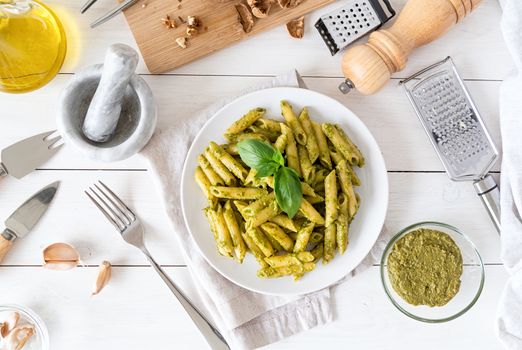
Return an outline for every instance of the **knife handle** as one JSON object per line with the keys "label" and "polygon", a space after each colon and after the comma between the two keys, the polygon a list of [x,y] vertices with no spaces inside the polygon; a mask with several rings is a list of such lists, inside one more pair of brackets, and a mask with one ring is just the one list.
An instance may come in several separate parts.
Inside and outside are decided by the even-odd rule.
{"label": "knife handle", "polygon": [[7,230],[5,230],[0,236],[0,264],[3,260],[3,259],[10,249],[16,237]]}

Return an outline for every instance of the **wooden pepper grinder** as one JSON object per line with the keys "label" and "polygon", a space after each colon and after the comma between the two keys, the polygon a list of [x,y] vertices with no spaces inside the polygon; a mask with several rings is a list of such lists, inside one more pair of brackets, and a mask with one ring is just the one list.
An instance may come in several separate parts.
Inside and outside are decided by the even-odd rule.
{"label": "wooden pepper grinder", "polygon": [[390,28],[376,31],[371,34],[367,44],[356,46],[348,50],[343,58],[342,68],[346,81],[338,87],[344,94],[355,88],[363,94],[367,95],[375,93],[385,85],[393,73],[400,71],[405,67],[408,57],[413,49],[431,42],[443,34],[453,25],[458,22],[476,8],[482,0],[409,0],[401,12],[396,21]]}

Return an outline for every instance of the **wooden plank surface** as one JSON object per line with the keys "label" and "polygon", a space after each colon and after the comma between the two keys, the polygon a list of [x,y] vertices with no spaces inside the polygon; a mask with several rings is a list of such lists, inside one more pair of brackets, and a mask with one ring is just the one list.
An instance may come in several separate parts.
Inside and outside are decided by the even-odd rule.
{"label": "wooden plank surface", "polygon": [[[6,179],[0,183],[0,218],[7,217],[13,209],[27,197],[38,189],[53,181],[61,180],[62,184],[55,200],[42,222],[30,235],[19,241],[2,263],[4,265],[39,265],[42,261],[41,251],[48,244],[62,241],[71,243],[80,250],[83,264],[96,264],[105,259],[120,265],[147,264],[145,260],[136,249],[126,244],[114,229],[85,196],[83,191],[99,179],[108,185],[115,191],[137,212],[144,223],[146,232],[146,241],[150,250],[161,264],[170,265],[183,265],[184,261],[173,230],[162,207],[159,197],[148,173],[144,171],[53,171],[32,172],[22,183],[12,179]],[[500,263],[499,252],[499,238],[471,184],[451,182],[444,173],[401,173],[389,173],[390,191],[389,208],[385,224],[389,231],[395,232],[415,222],[430,220],[446,222],[460,228],[470,236],[478,247],[485,261],[489,263]],[[460,212],[466,215],[455,215]]]}
{"label": "wooden plank surface", "polygon": [[[297,68],[304,76],[315,76],[332,77],[335,85],[339,84],[342,75],[340,70],[341,54],[332,57],[313,25],[321,15],[342,5],[342,0],[329,5],[306,16],[305,25],[305,37],[300,40],[290,38],[283,25],[219,51],[203,60],[199,60],[174,70],[168,74],[183,75],[274,75],[287,70]],[[405,77],[450,54],[455,60],[464,79],[502,80],[514,67],[503,41],[498,23],[500,15],[500,10],[497,0],[483,0],[480,6],[468,17],[438,40],[413,52],[405,70],[394,76]],[[104,51],[111,43],[122,42],[138,48],[123,15],[118,16],[97,28],[91,30],[88,24],[114,7],[114,2],[109,0],[99,1],[83,15],[78,14],[84,0],[65,1],[61,0],[49,0],[48,2],[62,17],[68,30],[69,52],[62,72],[72,73],[85,66],[103,61]],[[402,8],[406,0],[391,0],[392,5],[398,10]],[[138,67],[139,73],[149,73],[142,59]]]}
{"label": "wooden plank surface", "polygon": [[[312,25],[320,15],[343,4],[339,1],[306,17],[305,39],[290,39],[284,27],[280,26],[177,69],[166,75],[150,75],[142,60],[138,68],[151,87],[158,101],[160,127],[167,127],[172,119],[196,113],[211,103],[286,70],[296,68],[303,74],[308,87],[337,99],[355,112],[369,128],[383,151],[390,178],[390,203],[385,226],[393,232],[413,222],[429,219],[447,222],[461,228],[473,238],[486,263],[486,283],[482,296],[472,310],[457,320],[439,326],[420,323],[403,316],[388,302],[380,284],[378,265],[334,290],[333,299],[336,309],[336,321],[273,344],[269,349],[288,349],[347,348],[360,350],[419,349],[469,349],[492,350],[500,349],[494,330],[494,319],[498,301],[507,277],[499,256],[499,238],[469,183],[452,183],[445,174],[396,80],[374,96],[365,97],[355,93],[343,97],[335,88],[341,80],[340,55],[331,57]],[[59,179],[63,184],[55,203],[35,232],[20,241],[0,267],[2,303],[18,303],[32,308],[43,316],[50,331],[53,350],[122,349],[199,349],[205,346],[199,334],[139,253],[124,243],[84,197],[82,190],[99,178],[115,188],[138,211],[145,221],[150,249],[171,275],[194,300],[199,300],[178,246],[146,169],[146,163],[139,157],[112,164],[91,162],[67,147],[56,158],[21,181],[6,179],[0,180],[0,218],[5,218],[19,202],[47,183]],[[84,0],[48,0],[49,4],[60,14],[68,30],[69,52],[61,75],[44,88],[25,95],[0,95],[0,147],[35,133],[54,128],[60,93],[73,73],[85,66],[103,61],[105,49],[112,43],[121,42],[137,47],[123,16],[119,16],[93,31],[87,25],[115,5],[111,0],[98,1],[85,15],[78,14]],[[500,147],[498,120],[498,93],[500,82],[513,67],[499,30],[500,9],[496,0],[485,0],[476,11],[441,39],[413,53],[405,71],[395,77],[403,77],[447,55],[453,57],[496,142]],[[57,241],[71,242],[81,251],[83,267],[63,273],[41,269],[41,250],[45,245]],[[89,298],[97,263],[110,258],[116,265],[113,282],[98,298]],[[400,9],[407,0],[392,0],[393,7]]]}
{"label": "wooden plank surface", "polygon": [[[269,14],[266,18],[259,19],[254,17],[253,29],[248,34],[244,31],[235,7],[237,2],[212,0],[192,0],[188,1],[156,0],[142,0],[134,6],[125,11],[125,16],[134,36],[148,69],[152,73],[161,73],[169,71],[215,52],[239,41],[247,39],[268,29],[282,25],[293,19],[308,13],[329,3],[334,0],[307,0],[293,8],[283,9],[276,4],[271,7]],[[187,27],[178,17],[186,21],[188,16],[196,16],[200,22],[199,33],[189,37],[186,32]],[[178,23],[176,28],[167,28],[161,20],[168,15]],[[187,38],[186,48],[180,47],[174,40],[181,37]]]}
{"label": "wooden plank surface", "polygon": [[[39,313],[49,328],[53,350],[80,349],[97,349],[101,350],[120,349],[132,350],[155,349],[206,349],[205,343],[168,290],[149,267],[114,267],[112,282],[97,297],[90,297],[91,287],[96,275],[96,267],[82,268],[64,272],[49,271],[36,267],[20,268],[0,268],[3,281],[10,281],[0,285],[1,303],[13,303],[25,305]],[[455,321],[442,324],[427,324],[414,321],[403,315],[388,301],[380,285],[379,268],[374,267],[336,288],[333,293],[332,301],[339,313],[336,322],[304,332],[267,347],[265,349],[322,349],[393,350],[397,349],[410,350],[452,350],[473,349],[496,350],[501,348],[492,330],[493,318],[496,312],[497,300],[507,276],[502,266],[487,266],[485,287],[482,295],[473,309]],[[199,298],[186,268],[166,268],[167,273],[199,304]]]}
{"label": "wooden plank surface", "polygon": [[[329,78],[304,78],[309,88],[337,99],[355,113],[368,127],[376,139],[383,153],[388,171],[443,171],[443,168],[410,105],[402,89],[393,81],[376,95],[366,97],[359,94],[344,96],[338,91],[335,79]],[[213,103],[229,96],[237,95],[241,90],[270,78],[265,77],[171,76],[148,76],[143,76],[152,89],[159,107],[158,127],[168,127],[171,120],[192,115]],[[1,100],[6,113],[9,117],[9,122],[2,126],[3,134],[0,140],[0,147],[39,132],[55,128],[55,115],[59,105],[59,96],[71,76],[62,74],[49,86],[41,90],[25,95],[14,95]],[[498,89],[501,82],[493,81],[467,81],[466,83],[495,141],[501,140],[498,122]],[[43,166],[44,169],[143,169],[147,166],[139,156],[118,163],[108,163],[94,162],[86,159],[73,148],[66,147],[57,156]],[[460,61],[456,61],[457,66],[466,66]],[[38,105],[41,112],[35,110],[34,105]],[[29,97],[33,103],[24,103]],[[500,161],[494,169],[498,171]]]}

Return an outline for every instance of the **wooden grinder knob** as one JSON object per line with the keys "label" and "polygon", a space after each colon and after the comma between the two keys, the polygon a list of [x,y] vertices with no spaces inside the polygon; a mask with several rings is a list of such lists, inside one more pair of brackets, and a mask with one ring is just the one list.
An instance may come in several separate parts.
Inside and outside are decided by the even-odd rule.
{"label": "wooden grinder knob", "polygon": [[[413,49],[431,42],[443,34],[453,25],[458,22],[478,6],[482,0],[409,0],[401,12],[396,21],[390,28],[376,31],[371,34],[367,44],[356,46],[348,50],[344,56],[342,63],[342,70],[347,80],[346,84],[351,88],[355,88],[360,92],[367,95],[375,93],[385,85],[393,73],[402,70],[405,66],[409,55]],[[345,93],[351,89],[340,89]]]}

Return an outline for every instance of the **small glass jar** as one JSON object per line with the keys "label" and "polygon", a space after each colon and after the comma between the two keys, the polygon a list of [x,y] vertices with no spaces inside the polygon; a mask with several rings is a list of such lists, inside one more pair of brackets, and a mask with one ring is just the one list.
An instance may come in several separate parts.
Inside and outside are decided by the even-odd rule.
{"label": "small glass jar", "polygon": [[20,316],[19,324],[29,324],[35,326],[35,333],[22,349],[25,350],[49,350],[49,340],[48,331],[42,319],[30,309],[16,305],[0,305],[0,320],[10,313],[14,312],[18,312]]}

